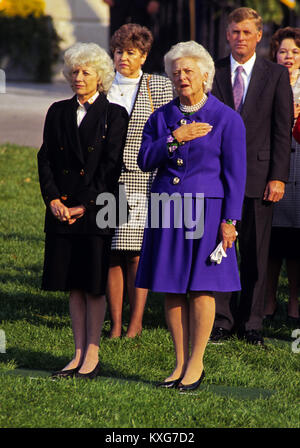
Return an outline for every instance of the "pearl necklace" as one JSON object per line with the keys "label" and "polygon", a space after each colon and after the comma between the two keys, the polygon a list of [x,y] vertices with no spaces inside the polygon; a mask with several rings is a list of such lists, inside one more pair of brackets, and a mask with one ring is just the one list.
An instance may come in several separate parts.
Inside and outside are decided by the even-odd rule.
{"label": "pearl necklace", "polygon": [[180,103],[180,110],[185,113],[190,113],[195,112],[201,108],[202,107],[203,107],[206,102],[208,98],[206,94],[203,94],[203,96],[199,102],[193,105],[187,106],[189,105],[184,105]]}

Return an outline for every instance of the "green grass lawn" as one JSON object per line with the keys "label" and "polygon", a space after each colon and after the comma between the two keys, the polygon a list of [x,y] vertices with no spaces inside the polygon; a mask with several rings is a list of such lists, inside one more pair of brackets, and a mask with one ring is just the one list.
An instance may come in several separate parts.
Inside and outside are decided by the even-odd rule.
{"label": "green grass lawn", "polygon": [[[110,325],[107,314],[100,346],[101,376],[90,382],[75,379],[52,381],[49,377],[51,370],[62,368],[73,355],[73,340],[70,325],[67,296],[60,293],[47,293],[39,290],[42,268],[44,235],[43,231],[44,205],[41,199],[37,175],[36,149],[6,144],[0,147],[0,329],[6,333],[6,353],[0,353],[0,428],[296,428],[300,428],[300,354],[292,350],[292,330],[285,324],[287,293],[287,283],[284,271],[280,279],[278,314],[273,325],[265,329],[267,351],[233,338],[222,345],[208,345],[205,358],[206,378],[200,388],[191,395],[181,395],[175,390],[157,390],[154,384],[169,375],[173,368],[174,358],[172,341],[165,325],[162,295],[149,294],[144,320],[143,335],[132,340],[110,340],[108,336]],[[124,308],[125,326],[128,319],[128,305]]]}

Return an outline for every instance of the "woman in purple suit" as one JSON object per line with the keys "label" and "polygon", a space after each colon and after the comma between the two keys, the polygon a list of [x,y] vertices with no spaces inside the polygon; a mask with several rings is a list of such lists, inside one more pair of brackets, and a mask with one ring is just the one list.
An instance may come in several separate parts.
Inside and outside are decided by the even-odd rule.
{"label": "woman in purple suit", "polygon": [[[214,291],[232,291],[241,289],[234,243],[236,236],[235,223],[240,219],[244,193],[246,170],[246,149],[244,124],[239,114],[219,101],[210,93],[214,75],[214,63],[208,52],[194,41],[176,44],[165,56],[165,69],[179,96],[153,113],[145,125],[142,144],[138,158],[138,164],[142,171],[158,170],[152,186],[147,225],[145,230],[141,256],[136,281],[138,287],[165,293],[165,310],[167,323],[173,339],[176,357],[175,370],[158,386],[167,388],[175,387],[184,392],[197,388],[204,377],[203,357],[213,324],[215,315]],[[210,255],[220,243],[226,257],[217,262],[211,260]]]}

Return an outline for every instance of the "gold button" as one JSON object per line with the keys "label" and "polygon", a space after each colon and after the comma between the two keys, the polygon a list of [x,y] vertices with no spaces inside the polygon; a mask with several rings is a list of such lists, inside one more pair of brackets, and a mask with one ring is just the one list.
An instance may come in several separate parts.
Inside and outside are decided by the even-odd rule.
{"label": "gold button", "polygon": [[87,152],[91,152],[95,149],[94,148],[93,146],[88,146],[87,150],[89,151]]}
{"label": "gold button", "polygon": [[177,158],[177,165],[179,166],[183,166],[184,162],[183,159],[179,158]]}
{"label": "gold button", "polygon": [[69,174],[69,170],[65,169],[63,171],[64,176],[65,175]]}
{"label": "gold button", "polygon": [[186,125],[187,124],[187,120],[185,119],[181,119],[180,122],[181,125]]}
{"label": "gold button", "polygon": [[81,169],[80,174],[82,176],[84,176],[85,173],[84,169]]}
{"label": "gold button", "polygon": [[178,177],[174,177],[173,180],[173,184],[175,185],[179,183],[180,182],[180,178]]}

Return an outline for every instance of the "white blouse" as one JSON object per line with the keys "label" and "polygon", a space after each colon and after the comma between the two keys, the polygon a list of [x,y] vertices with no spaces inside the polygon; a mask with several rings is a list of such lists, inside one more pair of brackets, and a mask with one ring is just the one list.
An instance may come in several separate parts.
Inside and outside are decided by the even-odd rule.
{"label": "white blouse", "polygon": [[[81,104],[77,96],[78,107],[77,110],[77,126],[79,127],[81,123],[87,112],[83,104]],[[88,101],[88,103],[93,104],[94,101],[98,98],[99,94],[98,90]]]}
{"label": "white blouse", "polygon": [[134,104],[136,96],[138,90],[138,86],[143,73],[141,70],[139,77],[135,78],[131,78],[125,77],[118,72],[116,72],[116,75],[108,93],[107,98],[111,103],[115,103],[120,105],[124,107],[127,111],[129,115],[131,114]]}

